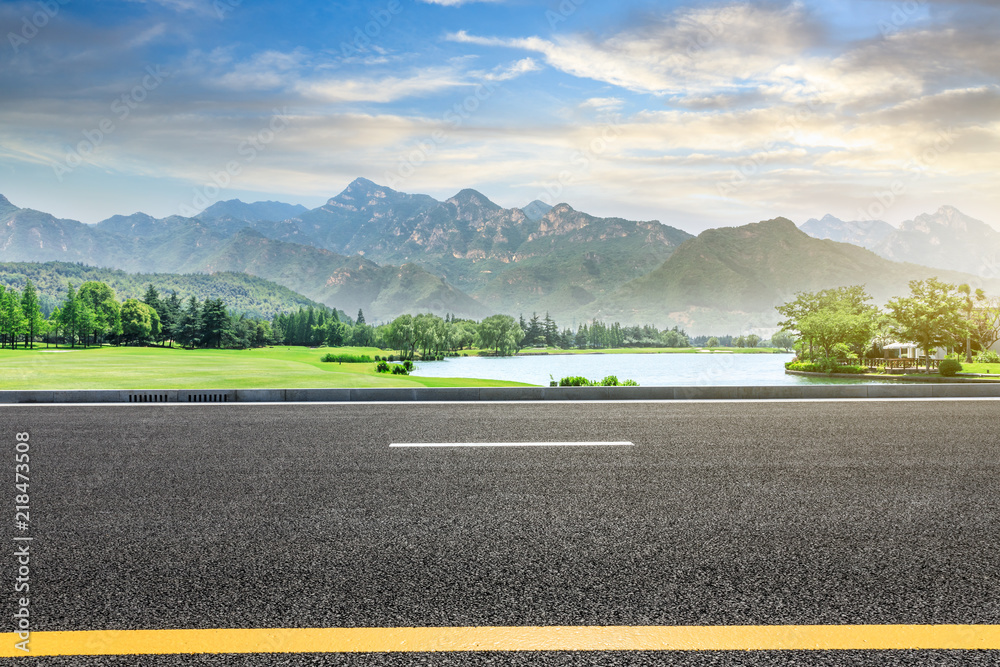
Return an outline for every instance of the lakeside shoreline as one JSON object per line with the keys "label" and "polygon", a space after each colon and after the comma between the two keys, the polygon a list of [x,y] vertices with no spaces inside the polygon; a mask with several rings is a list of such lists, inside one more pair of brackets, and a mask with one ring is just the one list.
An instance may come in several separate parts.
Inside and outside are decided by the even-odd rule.
{"label": "lakeside shoreline", "polygon": [[870,380],[884,382],[960,383],[969,384],[1000,384],[1000,377],[990,378],[980,375],[972,377],[957,375],[953,377],[945,377],[938,375],[927,376],[918,373],[893,375],[889,374],[877,374],[825,373],[789,370],[785,369],[786,374],[806,377],[823,378],[832,378],[862,380]]}

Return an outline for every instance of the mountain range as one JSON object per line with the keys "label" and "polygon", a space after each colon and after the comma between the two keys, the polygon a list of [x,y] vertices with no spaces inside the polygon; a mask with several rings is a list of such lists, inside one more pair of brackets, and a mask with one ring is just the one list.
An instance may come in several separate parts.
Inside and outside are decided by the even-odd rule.
{"label": "mountain range", "polygon": [[[629,323],[684,326],[690,333],[723,333],[776,323],[775,307],[798,291],[864,283],[879,301],[908,292],[907,281],[936,275],[951,282],[969,282],[997,293],[1000,283],[941,266],[972,243],[964,238],[986,238],[993,229],[948,207],[897,229],[886,223],[846,223],[830,216],[806,222],[801,230],[784,217],[739,227],[708,230],[697,237],[659,222],[596,217],[561,203],[551,207],[537,200],[519,208],[503,208],[475,190],[464,189],[442,202],[427,195],[402,193],[360,178],[315,210],[276,202],[218,202],[196,216],[156,218],[142,213],[112,217],[93,226],[16,206],[0,196],[0,261],[37,262],[64,261],[136,272],[201,273],[235,272],[255,275],[353,315],[361,307],[370,321],[387,320],[399,314],[428,311],[476,318],[499,311],[515,315],[548,312],[562,324],[576,324],[597,317]],[[940,257],[925,251],[930,246],[950,249]]]}
{"label": "mountain range", "polygon": [[1000,278],[1000,233],[987,223],[965,215],[952,206],[943,206],[932,214],[924,214],[903,222],[897,228],[883,221],[844,221],[828,214],[819,220],[810,219],[800,228],[813,237],[855,244],[868,249],[887,259],[911,262],[937,268],[970,272],[985,278]]}

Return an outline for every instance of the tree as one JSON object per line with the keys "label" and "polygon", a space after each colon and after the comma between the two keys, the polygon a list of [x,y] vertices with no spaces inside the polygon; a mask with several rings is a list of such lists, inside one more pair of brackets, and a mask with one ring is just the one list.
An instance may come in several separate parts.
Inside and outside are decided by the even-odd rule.
{"label": "tree", "polygon": [[969,322],[963,317],[962,312],[965,306],[965,297],[952,284],[944,283],[935,278],[924,280],[914,280],[909,283],[911,296],[891,299],[887,304],[895,323],[893,330],[895,334],[905,340],[917,343],[924,351],[927,356],[927,372],[930,373],[930,354],[938,347],[951,345],[965,335]]}
{"label": "tree", "polygon": [[201,344],[207,347],[213,347],[220,348],[229,327],[229,319],[224,302],[220,299],[206,299],[202,307],[201,314],[202,325],[201,332]]}
{"label": "tree", "polygon": [[746,336],[746,346],[750,348],[756,348],[760,341],[760,336],[752,333]]}
{"label": "tree", "polygon": [[786,332],[781,331],[772,336],[771,341],[772,346],[780,348],[787,351],[793,347],[795,341],[793,337]]}
{"label": "tree", "polygon": [[9,343],[12,349],[16,348],[18,338],[24,335],[27,330],[28,324],[23,312],[22,301],[16,290],[8,289],[0,293],[0,331],[3,335],[4,344]]}
{"label": "tree", "polygon": [[[366,324],[366,322],[363,311],[360,307],[359,309],[357,317],[355,324],[360,325]],[[346,318],[346,313],[345,316]]]}
{"label": "tree", "polygon": [[964,312],[967,324],[965,345],[966,349],[966,363],[972,363],[971,346],[972,332],[976,328],[973,316],[976,302],[982,302],[986,300],[986,295],[982,289],[976,289],[974,293],[969,284],[961,284],[956,290],[965,296]]}
{"label": "tree", "polygon": [[189,298],[187,306],[180,318],[180,323],[177,335],[178,339],[182,346],[191,348],[199,346],[201,342],[202,326],[201,308],[196,297],[192,295]]}
{"label": "tree", "polygon": [[33,350],[33,345],[35,337],[40,333],[43,326],[43,319],[39,307],[37,290],[35,288],[30,279],[28,279],[23,290],[22,295],[21,303],[24,320],[24,331],[26,347],[30,346]]}
{"label": "tree", "polygon": [[127,299],[121,306],[122,334],[126,342],[141,343],[148,341],[153,334],[153,315],[155,311],[146,304],[135,299]]}
{"label": "tree", "polygon": [[94,335],[97,344],[103,343],[105,338],[111,336],[117,336],[121,334],[121,306],[113,289],[105,283],[96,281],[87,281],[81,285],[76,295],[79,302],[86,305],[93,313],[93,328],[88,331]]}
{"label": "tree", "polygon": [[67,288],[67,295],[61,310],[61,323],[63,326],[64,334],[68,337],[71,347],[75,347],[75,340],[78,330],[77,328],[79,316],[78,312],[79,308],[76,291],[71,281]]}
{"label": "tree", "polygon": [[149,284],[145,293],[141,301],[157,312],[161,311],[161,304],[159,296],[159,293],[153,285]]}
{"label": "tree", "polygon": [[974,327],[973,332],[981,349],[986,350],[992,347],[1000,338],[1000,298],[990,298],[979,308],[975,312],[973,318]]}
{"label": "tree", "polygon": [[412,359],[416,345],[414,326],[414,318],[409,314],[399,316],[388,325],[387,334],[387,342],[391,348],[399,350],[401,358]]}
{"label": "tree", "polygon": [[480,324],[477,338],[481,349],[493,349],[498,356],[509,356],[520,349],[520,345],[524,338],[524,332],[514,318],[507,315],[498,314],[485,318]]}
{"label": "tree", "polygon": [[861,285],[823,290],[815,293],[798,293],[795,300],[775,308],[787,318],[779,323],[783,331],[795,332],[808,343],[811,357],[814,346],[819,347],[828,361],[851,352],[860,358],[870,346],[880,311],[869,303],[871,297]]}

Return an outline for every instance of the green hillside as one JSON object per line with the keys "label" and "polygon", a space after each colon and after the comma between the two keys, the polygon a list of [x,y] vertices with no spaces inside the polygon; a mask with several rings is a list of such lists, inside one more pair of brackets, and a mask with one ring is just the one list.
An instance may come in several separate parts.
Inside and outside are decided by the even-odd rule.
{"label": "green hillside", "polygon": [[[65,298],[68,281],[77,286],[86,281],[101,281],[112,287],[120,300],[142,297],[148,285],[153,284],[162,295],[175,291],[183,298],[194,296],[203,301],[207,298],[222,298],[230,312],[270,318],[274,313],[296,310],[301,307],[323,307],[322,305],[278,284],[246,274],[225,272],[213,274],[130,273],[120,270],[100,268],[61,262],[41,263],[0,263],[0,284],[20,290],[29,278],[39,291],[41,308],[48,313]],[[346,318],[342,310],[339,315]]]}
{"label": "green hillside", "polygon": [[992,293],[1000,291],[997,281],[987,283],[973,275],[886,260],[861,247],[810,237],[784,218],[732,228],[711,229],[683,244],[657,269],[627,284],[612,297],[599,305],[604,316],[617,316],[629,321],[670,322],[684,324],[695,334],[725,326],[771,326],[779,319],[773,308],[801,291],[812,291],[846,285],[865,285],[877,303],[884,303],[889,297],[908,294],[908,281],[935,276],[949,282],[983,286]]}

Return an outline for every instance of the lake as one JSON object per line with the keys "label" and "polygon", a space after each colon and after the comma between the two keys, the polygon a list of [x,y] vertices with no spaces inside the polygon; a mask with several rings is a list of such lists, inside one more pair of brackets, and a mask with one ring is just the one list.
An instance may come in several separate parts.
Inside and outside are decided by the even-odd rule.
{"label": "lake", "polygon": [[855,383],[860,381],[846,379],[810,378],[784,374],[784,363],[792,359],[792,354],[676,353],[656,354],[593,354],[543,355],[508,357],[459,357],[433,362],[418,362],[412,375],[427,377],[482,378],[549,386],[550,375],[557,381],[566,376],[581,376],[598,381],[609,375],[616,375],[621,382],[631,378],[643,386],[688,386],[707,385],[752,386],[808,384]]}

